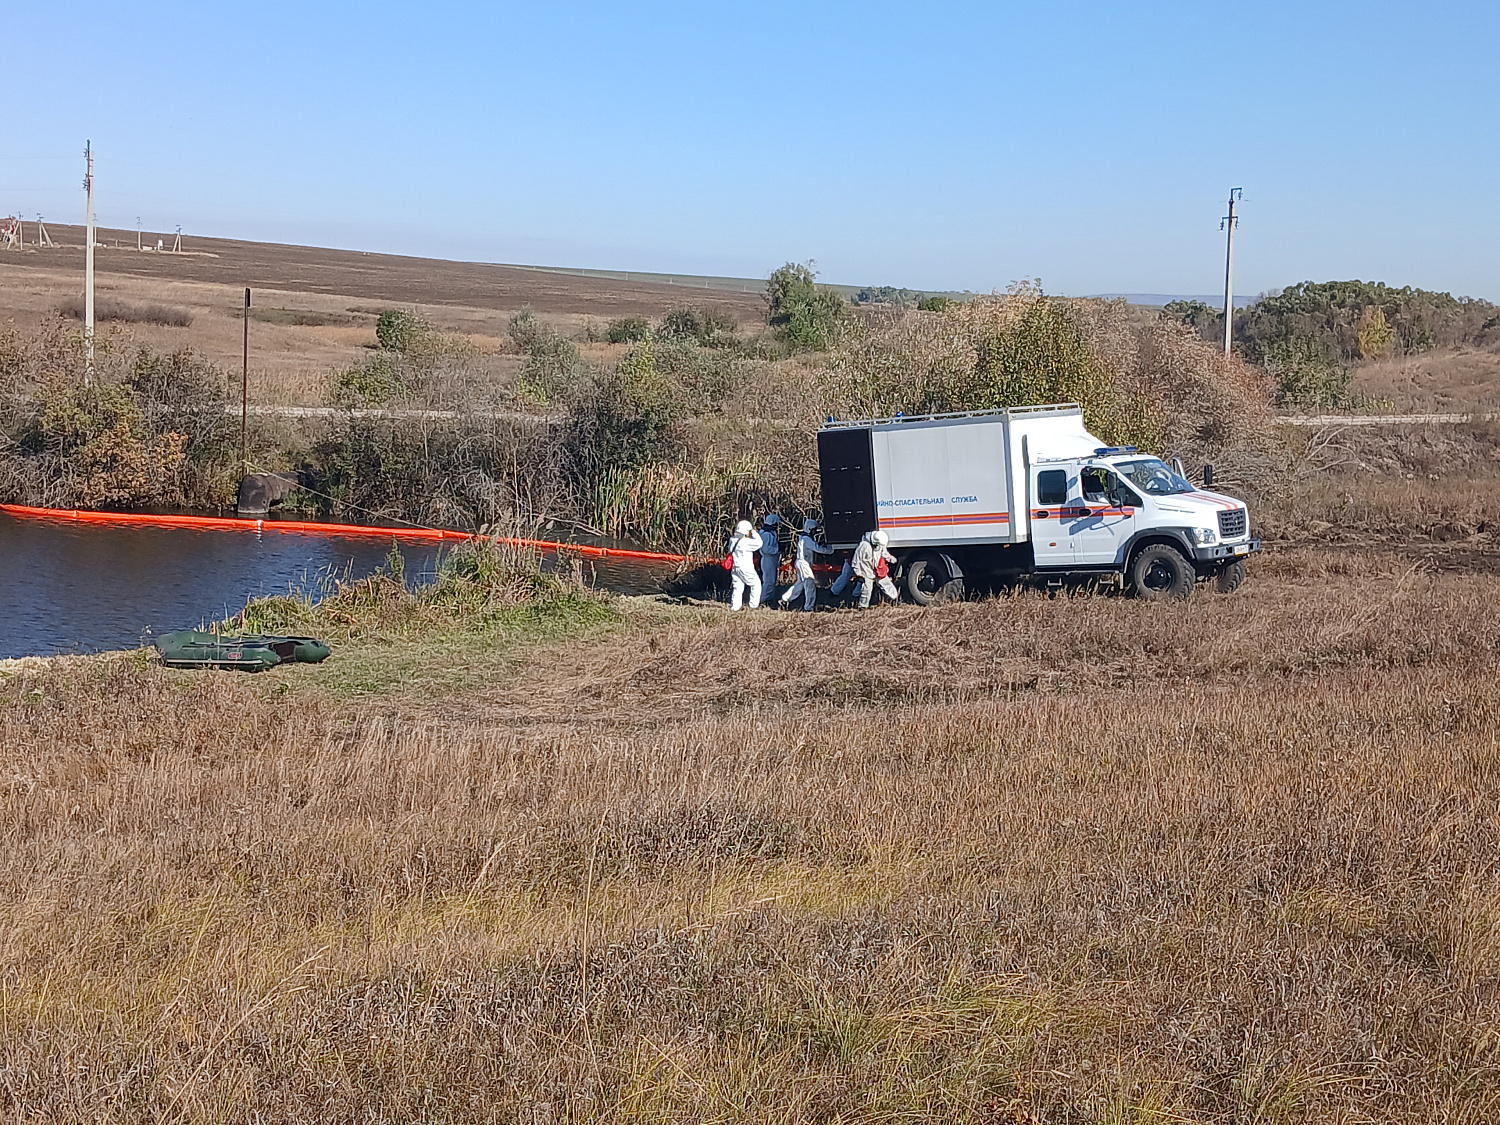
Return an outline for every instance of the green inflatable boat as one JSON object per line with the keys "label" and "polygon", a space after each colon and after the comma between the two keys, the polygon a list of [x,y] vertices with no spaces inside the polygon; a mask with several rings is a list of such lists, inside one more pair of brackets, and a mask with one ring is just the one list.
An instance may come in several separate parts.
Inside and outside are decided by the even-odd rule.
{"label": "green inflatable boat", "polygon": [[175,668],[204,667],[258,672],[285,663],[320,663],[331,654],[330,646],[313,638],[257,635],[232,636],[199,631],[181,631],[159,637],[155,644],[164,665]]}

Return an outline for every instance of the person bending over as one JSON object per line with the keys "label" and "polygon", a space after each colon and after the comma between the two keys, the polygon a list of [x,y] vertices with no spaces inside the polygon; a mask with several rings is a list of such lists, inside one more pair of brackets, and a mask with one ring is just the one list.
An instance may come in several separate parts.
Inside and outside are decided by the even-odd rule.
{"label": "person bending over", "polygon": [[889,576],[889,568],[898,560],[887,550],[888,536],[885,531],[877,530],[867,534],[861,541],[855,553],[853,564],[854,576],[860,580],[859,608],[868,609],[876,586],[893,601],[899,601],[899,596],[895,586]]}

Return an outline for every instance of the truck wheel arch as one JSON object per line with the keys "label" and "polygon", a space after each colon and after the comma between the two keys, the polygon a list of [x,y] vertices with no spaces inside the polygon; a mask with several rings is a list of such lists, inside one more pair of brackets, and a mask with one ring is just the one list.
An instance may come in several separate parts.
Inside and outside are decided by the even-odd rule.
{"label": "truck wheel arch", "polygon": [[1137,555],[1145,548],[1152,545],[1162,545],[1171,547],[1183,555],[1191,566],[1193,561],[1193,550],[1185,533],[1172,529],[1153,528],[1138,533],[1128,541],[1122,562],[1122,573],[1128,575]]}
{"label": "truck wheel arch", "polygon": [[[914,604],[925,606],[945,601],[961,599],[964,594],[964,574],[961,566],[949,553],[940,550],[930,549],[914,551],[902,557],[902,587],[906,595]],[[935,586],[927,580],[936,571],[941,571],[944,577]]]}

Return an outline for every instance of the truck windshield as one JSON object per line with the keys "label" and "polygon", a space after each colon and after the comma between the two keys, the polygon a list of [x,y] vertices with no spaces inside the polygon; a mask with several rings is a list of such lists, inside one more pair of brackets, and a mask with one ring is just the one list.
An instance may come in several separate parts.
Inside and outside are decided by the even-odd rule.
{"label": "truck windshield", "polygon": [[1172,470],[1167,464],[1155,457],[1119,463],[1115,466],[1121,474],[1147,494],[1161,496],[1193,492],[1195,486]]}

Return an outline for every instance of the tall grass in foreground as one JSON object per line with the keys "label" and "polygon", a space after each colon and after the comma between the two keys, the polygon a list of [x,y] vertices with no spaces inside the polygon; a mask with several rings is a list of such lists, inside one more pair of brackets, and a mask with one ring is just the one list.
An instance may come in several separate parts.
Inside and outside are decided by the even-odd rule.
{"label": "tall grass in foreground", "polygon": [[0,1105],[18,1121],[194,1121],[1491,1121],[1500,1109],[1500,897],[1494,878],[1500,792],[1494,578],[1406,573],[1358,558],[1268,562],[1235,598],[1197,595],[1184,606],[1032,596],[875,615],[644,616],[588,647],[542,648],[516,683],[460,699],[398,697],[346,707],[315,693],[281,690],[290,673],[177,675],[129,657],[69,662],[0,683]]}

